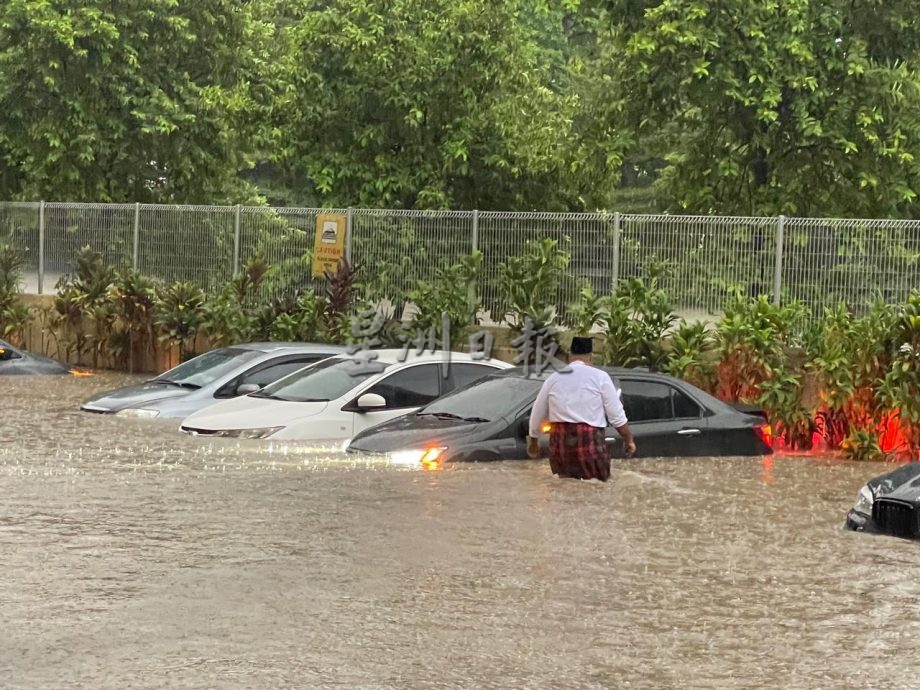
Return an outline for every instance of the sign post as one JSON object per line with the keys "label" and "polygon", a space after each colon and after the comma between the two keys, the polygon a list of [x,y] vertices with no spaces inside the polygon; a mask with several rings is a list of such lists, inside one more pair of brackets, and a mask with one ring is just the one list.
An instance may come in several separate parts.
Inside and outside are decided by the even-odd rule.
{"label": "sign post", "polygon": [[314,278],[322,278],[327,270],[334,272],[340,261],[345,255],[345,240],[347,220],[346,216],[335,214],[322,214],[317,217],[312,264],[312,274]]}

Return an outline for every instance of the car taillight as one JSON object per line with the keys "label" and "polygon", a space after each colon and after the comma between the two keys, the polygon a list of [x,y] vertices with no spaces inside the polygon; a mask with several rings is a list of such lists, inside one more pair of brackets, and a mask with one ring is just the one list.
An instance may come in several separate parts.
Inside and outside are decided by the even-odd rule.
{"label": "car taillight", "polygon": [[754,426],[754,431],[766,446],[772,449],[774,444],[774,440],[772,428],[770,424],[759,424]]}

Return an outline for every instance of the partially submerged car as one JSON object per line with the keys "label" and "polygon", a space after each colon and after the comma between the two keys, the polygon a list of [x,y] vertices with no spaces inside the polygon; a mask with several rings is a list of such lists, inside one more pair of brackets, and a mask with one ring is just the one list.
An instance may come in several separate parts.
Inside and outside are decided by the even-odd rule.
{"label": "partially submerged car", "polygon": [[21,348],[17,348],[4,340],[0,340],[0,375],[74,375],[79,376],[90,375],[88,372],[50,358],[33,354]]}
{"label": "partially submerged car", "polygon": [[871,479],[859,490],[855,504],[847,514],[845,525],[850,530],[884,534],[897,537],[912,538],[920,538],[920,462],[915,461],[905,464],[890,472]]}
{"label": "partially submerged car", "polygon": [[80,409],[87,412],[147,418],[184,418],[201,409],[220,401],[255,392],[289,374],[345,350],[343,346],[321,344],[257,342],[234,345],[213,350],[195,357],[157,376],[142,383],[105,392],[86,401]]}
{"label": "partially submerged car", "polygon": [[333,442],[339,445],[363,429],[412,411],[453,390],[511,365],[497,360],[481,360],[470,354],[455,352],[421,352],[396,349],[373,350],[374,360],[364,359],[359,353],[338,355],[305,370],[294,373],[255,393],[213,405],[184,420],[180,429],[189,434],[236,438]]}
{"label": "partially submerged car", "polygon": [[[543,383],[553,370],[537,373],[518,367],[497,373],[426,405],[414,413],[397,418],[356,434],[346,449],[351,453],[388,456],[393,463],[413,465],[458,461],[486,461],[527,458],[526,443],[531,409]],[[611,376],[620,392],[622,402],[638,447],[637,457],[714,456],[762,456],[772,454],[772,435],[769,425],[762,415],[742,412],[684,381],[665,375],[635,369],[601,368]],[[609,426],[605,435],[611,457],[622,457],[624,452],[622,440],[614,428]],[[550,426],[545,424],[540,439],[544,457],[547,452]]]}

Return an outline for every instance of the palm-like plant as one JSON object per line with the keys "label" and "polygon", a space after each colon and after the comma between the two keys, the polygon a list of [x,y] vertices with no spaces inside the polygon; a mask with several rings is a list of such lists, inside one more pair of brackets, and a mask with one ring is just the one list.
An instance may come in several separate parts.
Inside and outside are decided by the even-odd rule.
{"label": "palm-like plant", "polygon": [[187,359],[192,344],[202,323],[205,294],[197,284],[190,282],[176,282],[160,290],[155,315],[155,324],[161,331],[160,340],[178,347],[181,361]]}

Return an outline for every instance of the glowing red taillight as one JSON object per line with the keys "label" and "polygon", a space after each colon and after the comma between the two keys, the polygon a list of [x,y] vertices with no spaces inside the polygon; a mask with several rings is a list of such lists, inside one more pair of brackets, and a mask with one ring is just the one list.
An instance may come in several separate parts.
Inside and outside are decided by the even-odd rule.
{"label": "glowing red taillight", "polygon": [[774,445],[774,438],[772,428],[770,424],[762,423],[764,424],[759,424],[753,427],[755,432],[762,442],[768,447],[772,449]]}

